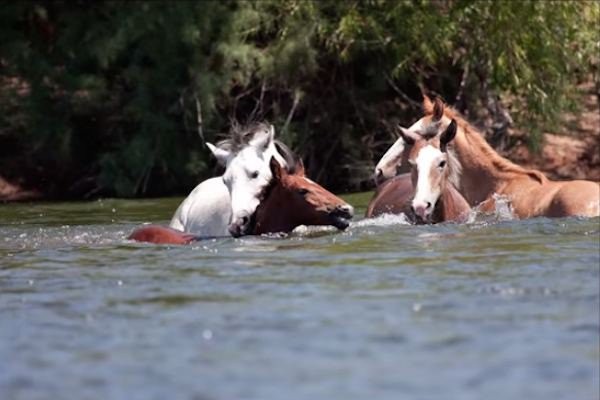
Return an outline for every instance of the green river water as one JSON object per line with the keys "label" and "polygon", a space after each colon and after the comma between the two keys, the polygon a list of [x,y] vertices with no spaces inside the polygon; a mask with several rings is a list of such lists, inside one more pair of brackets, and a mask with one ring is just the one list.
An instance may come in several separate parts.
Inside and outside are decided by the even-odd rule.
{"label": "green river water", "polygon": [[[104,200],[91,202],[10,204],[0,206],[0,399],[275,399],[599,399],[600,360],[600,219],[569,218],[517,221],[502,217],[486,217],[464,225],[409,226],[399,216],[365,220],[358,216],[346,232],[315,228],[301,229],[288,236],[227,238],[198,242],[190,246],[158,246],[130,242],[124,238],[141,222],[166,223],[182,199],[130,200]],[[344,196],[362,216],[370,194]]]}

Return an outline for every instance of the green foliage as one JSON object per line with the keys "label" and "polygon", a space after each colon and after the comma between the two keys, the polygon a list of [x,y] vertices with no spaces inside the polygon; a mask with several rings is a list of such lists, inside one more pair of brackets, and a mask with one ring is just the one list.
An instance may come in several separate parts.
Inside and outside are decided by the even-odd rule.
{"label": "green foliage", "polygon": [[[355,189],[368,179],[373,161],[393,138],[391,126],[399,121],[406,125],[417,117],[420,86],[438,93],[474,119],[494,112],[490,104],[509,106],[516,126],[530,128],[532,145],[540,142],[537,132],[556,121],[561,112],[575,107],[576,84],[598,68],[600,5],[596,2],[577,1],[356,0],[340,1],[275,0],[253,1],[232,0],[193,2],[11,2],[0,8],[0,64],[2,68],[0,94],[0,167],[16,175],[14,164],[29,174],[53,180],[59,196],[109,195],[130,196],[188,192],[198,180],[213,174],[214,163],[202,145],[227,130],[230,120],[268,119],[278,127],[280,137],[303,155],[312,177],[335,189]],[[198,107],[201,111],[203,139],[198,134]]]}

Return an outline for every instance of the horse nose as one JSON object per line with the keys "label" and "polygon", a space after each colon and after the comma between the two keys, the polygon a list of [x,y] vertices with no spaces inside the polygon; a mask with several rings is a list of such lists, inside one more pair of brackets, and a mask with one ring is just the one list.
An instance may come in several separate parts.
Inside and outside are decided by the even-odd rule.
{"label": "horse nose", "polygon": [[380,184],[383,180],[383,171],[379,168],[377,168],[373,177],[374,180],[376,184]]}
{"label": "horse nose", "polygon": [[431,208],[431,203],[429,202],[416,202],[411,205],[411,209],[415,214],[423,219],[424,219],[428,216],[427,215]]}
{"label": "horse nose", "polygon": [[342,214],[351,218],[353,217],[354,213],[354,207],[349,204],[343,204],[345,205],[340,205],[336,207],[336,211]]}
{"label": "horse nose", "polygon": [[244,235],[249,234],[250,216],[242,216],[242,217],[231,223],[228,228],[229,233],[234,237],[239,237]]}

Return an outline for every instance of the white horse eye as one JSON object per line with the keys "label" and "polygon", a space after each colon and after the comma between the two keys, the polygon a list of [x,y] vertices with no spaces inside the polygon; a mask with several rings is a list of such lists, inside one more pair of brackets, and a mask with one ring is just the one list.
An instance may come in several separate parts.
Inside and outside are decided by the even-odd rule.
{"label": "white horse eye", "polygon": [[439,163],[439,168],[444,168],[446,166],[446,162],[447,161],[443,160]]}
{"label": "white horse eye", "polygon": [[251,173],[250,176],[251,179],[255,179],[259,176],[259,172],[257,171],[255,171]]}

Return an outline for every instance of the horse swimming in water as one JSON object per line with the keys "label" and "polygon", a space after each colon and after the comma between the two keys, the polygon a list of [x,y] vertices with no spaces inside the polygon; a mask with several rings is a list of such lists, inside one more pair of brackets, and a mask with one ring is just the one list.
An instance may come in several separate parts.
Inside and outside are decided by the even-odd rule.
{"label": "horse swimming in water", "polygon": [[[539,171],[518,166],[495,152],[478,131],[453,109],[446,107],[440,99],[433,101],[424,95],[423,106],[425,115],[408,129],[409,132],[428,137],[444,131],[453,119],[456,120],[457,130],[453,146],[457,158],[462,167],[458,188],[471,207],[477,206],[481,211],[494,211],[496,206],[495,195],[505,196],[509,201],[514,214],[521,219],[539,216],[554,217],[576,216],[593,217],[600,215],[600,185],[596,182],[582,180],[564,181],[552,181]],[[381,179],[391,178],[396,174],[389,168],[380,170]],[[403,155],[396,151],[391,154],[386,153],[387,158],[401,159]],[[402,143],[396,148],[405,153],[405,141],[401,137]]]}
{"label": "horse swimming in water", "polygon": [[208,179],[200,183],[182,202],[173,216],[169,225],[174,229],[205,237],[229,236],[229,225],[238,221],[246,221],[254,213],[259,201],[258,197],[271,180],[269,161],[274,156],[285,168],[293,156],[290,150],[282,143],[274,139],[274,126],[263,123],[256,123],[245,127],[233,126],[229,139],[220,142],[215,146],[207,142],[207,146],[220,163],[227,168],[222,176]]}
{"label": "horse swimming in water", "polygon": [[[330,225],[342,230],[347,228],[354,212],[353,207],[321,186],[307,178],[301,161],[295,161],[291,172],[279,164],[276,158],[272,156],[269,166],[273,178],[260,195],[260,202],[255,211],[247,220],[238,224],[234,224],[230,232],[235,238],[244,235],[258,235],[267,233],[288,232],[301,225]],[[149,225],[135,230],[128,239],[161,244],[188,244],[206,237],[186,233],[170,228],[153,225]]]}
{"label": "horse swimming in water", "polygon": [[403,213],[411,220],[417,223],[436,223],[448,221],[463,222],[469,217],[470,207],[454,186],[460,173],[460,166],[449,147],[456,134],[456,123],[452,122],[444,133],[438,137],[424,138],[400,127],[403,144],[406,148],[406,154],[402,156],[411,166],[411,173],[397,176],[385,181],[378,189],[367,210],[367,217],[374,216],[385,213]]}

